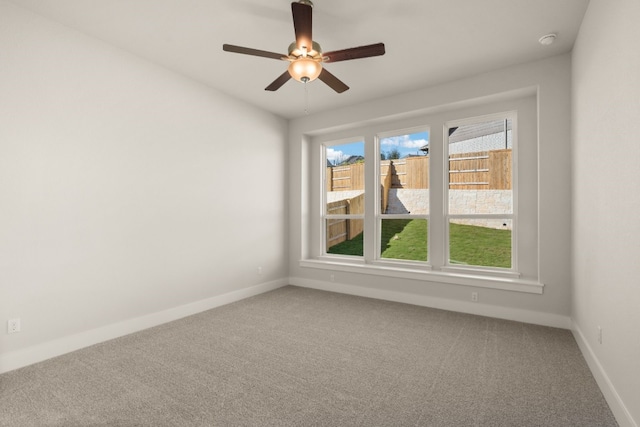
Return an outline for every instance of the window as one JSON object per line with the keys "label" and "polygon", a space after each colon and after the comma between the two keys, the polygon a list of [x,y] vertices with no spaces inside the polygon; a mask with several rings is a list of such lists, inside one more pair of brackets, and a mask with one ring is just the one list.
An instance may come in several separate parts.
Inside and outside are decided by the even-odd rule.
{"label": "window", "polygon": [[445,127],[447,164],[446,179],[446,202],[447,252],[446,266],[472,266],[485,268],[512,269],[514,265],[514,208],[513,155],[515,114],[507,114],[479,120],[475,119],[448,123]]}
{"label": "window", "polygon": [[365,158],[364,141],[326,145],[325,152],[324,201],[324,232],[325,240],[324,253],[352,256],[363,256],[364,225],[365,177]]}
{"label": "window", "polygon": [[429,170],[428,141],[428,129],[408,133],[379,135],[377,139],[380,162],[379,163],[380,209],[377,217],[378,253],[381,260],[419,261],[426,262],[428,258],[428,241],[429,197],[428,181]]}
{"label": "window", "polygon": [[314,136],[308,143],[320,149],[310,151],[311,171],[310,224],[308,254],[300,261],[301,266],[445,283],[464,284],[536,293],[541,293],[542,287],[538,277],[538,145],[535,95],[519,98],[397,121],[374,123]]}

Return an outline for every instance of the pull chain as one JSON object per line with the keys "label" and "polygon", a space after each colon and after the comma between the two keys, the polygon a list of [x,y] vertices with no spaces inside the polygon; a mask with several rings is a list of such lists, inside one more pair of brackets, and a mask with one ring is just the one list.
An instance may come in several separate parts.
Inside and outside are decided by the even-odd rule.
{"label": "pull chain", "polygon": [[305,115],[309,115],[309,108],[308,91],[307,82],[305,79],[304,83],[305,97]]}

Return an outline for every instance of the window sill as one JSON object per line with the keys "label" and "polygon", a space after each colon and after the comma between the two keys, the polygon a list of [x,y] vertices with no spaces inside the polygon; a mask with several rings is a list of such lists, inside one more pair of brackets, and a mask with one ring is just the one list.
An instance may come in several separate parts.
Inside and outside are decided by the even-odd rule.
{"label": "window sill", "polygon": [[510,270],[504,269],[506,270],[484,268],[471,266],[462,266],[448,265],[441,268],[441,272],[449,273],[466,275],[479,276],[489,276],[493,278],[502,278],[519,279],[521,275],[518,273]]}
{"label": "window sill", "polygon": [[363,261],[347,262],[336,259],[306,259],[299,262],[300,267],[338,271],[408,279],[431,282],[496,289],[535,294],[543,294],[544,284],[537,281],[518,278],[474,274],[450,271],[438,271],[432,270],[428,267],[423,268],[410,266],[394,266],[379,264],[368,264]]}

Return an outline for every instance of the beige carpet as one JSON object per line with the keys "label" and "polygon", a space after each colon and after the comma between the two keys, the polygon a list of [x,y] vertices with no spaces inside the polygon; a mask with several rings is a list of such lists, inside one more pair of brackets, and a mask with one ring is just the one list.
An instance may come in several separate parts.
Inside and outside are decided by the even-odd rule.
{"label": "beige carpet", "polygon": [[617,425],[569,331],[288,286],[275,291],[79,351],[0,376],[0,426],[559,426],[601,427]]}

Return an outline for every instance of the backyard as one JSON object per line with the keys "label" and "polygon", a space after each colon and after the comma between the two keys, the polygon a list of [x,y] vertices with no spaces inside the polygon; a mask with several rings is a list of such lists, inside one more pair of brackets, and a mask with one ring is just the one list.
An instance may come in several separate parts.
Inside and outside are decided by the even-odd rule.
{"label": "backyard", "polygon": [[[511,231],[484,227],[451,223],[450,228],[450,263],[454,264],[509,268],[511,267]],[[428,222],[423,219],[383,220],[381,235],[381,258],[406,260],[427,261],[427,244]],[[355,237],[331,247],[327,253],[335,254],[363,256],[363,232]]]}

